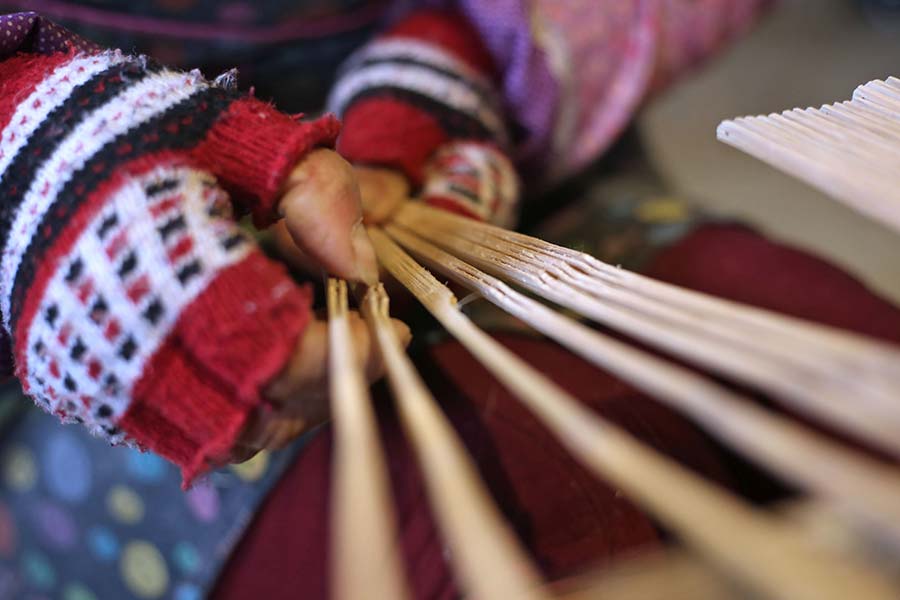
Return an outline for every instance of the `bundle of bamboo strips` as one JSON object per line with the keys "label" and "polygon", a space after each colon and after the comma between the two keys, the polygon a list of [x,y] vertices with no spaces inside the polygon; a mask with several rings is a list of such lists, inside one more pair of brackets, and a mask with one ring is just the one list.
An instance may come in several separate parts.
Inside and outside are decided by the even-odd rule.
{"label": "bundle of bamboo strips", "polygon": [[[900,456],[900,409],[893,401],[900,391],[900,350],[853,334],[690,292],[609,266],[589,256],[523,235],[410,203],[385,227],[369,231],[381,263],[429,312],[546,426],[579,462],[620,489],[677,535],[687,550],[662,560],[642,577],[613,574],[583,581],[569,590],[547,587],[488,496],[463,448],[389,327],[387,296],[381,287],[369,289],[361,307],[386,365],[388,379],[403,425],[421,466],[428,494],[459,580],[468,595],[479,598],[605,598],[664,597],[665,590],[683,597],[751,597],[792,599],[894,598],[900,589],[887,571],[863,553],[840,552],[822,542],[809,521],[794,514],[758,509],[702,479],[598,416],[475,326],[460,310],[454,296],[423,264],[471,290],[581,356],[680,411],[751,460],[804,489],[811,500],[833,508],[867,547],[900,549],[900,469],[836,443],[795,420],[763,408],[691,370],[616,340],[553,310],[557,304],[674,356],[780,399],[800,415],[821,421]],[[334,281],[328,289],[332,331],[332,401],[335,406],[337,491],[334,505],[337,567],[334,573],[336,598],[402,598],[406,592],[393,538],[386,481],[361,375],[354,370],[346,337],[346,287]],[[377,566],[352,549],[351,529],[367,532],[367,555],[380,557]],[[533,299],[514,288],[521,288],[552,304]]]}
{"label": "bundle of bamboo strips", "polygon": [[900,231],[900,187],[897,183],[900,160],[900,79],[891,76],[884,81],[876,80],[860,86],[854,92],[851,100],[817,108],[796,109],[766,116],[746,117],[722,122],[717,131],[719,139],[744,151],[767,163],[800,179],[869,216]]}

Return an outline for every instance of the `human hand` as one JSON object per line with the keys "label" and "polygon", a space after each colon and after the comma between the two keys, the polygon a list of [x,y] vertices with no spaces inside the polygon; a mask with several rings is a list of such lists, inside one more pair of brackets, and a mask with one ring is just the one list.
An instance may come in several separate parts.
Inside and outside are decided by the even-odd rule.
{"label": "human hand", "polygon": [[[283,448],[299,436],[325,421],[329,414],[327,368],[328,345],[327,322],[315,319],[307,327],[292,357],[279,376],[268,385],[264,392],[268,404],[259,407],[252,415],[232,451],[231,462],[244,462],[263,449],[276,450]],[[349,322],[357,359],[370,383],[378,379],[383,375],[384,366],[371,338],[366,323],[356,312],[351,312]],[[398,337],[405,346],[409,343],[411,336],[408,326],[397,320],[391,320]]]}
{"label": "human hand", "polygon": [[304,256],[303,264],[308,267],[315,264],[342,278],[372,285],[379,279],[374,250],[364,228],[359,187],[353,169],[344,159],[331,150],[318,149],[311,152],[296,166],[287,179],[278,209],[283,218],[279,225],[282,230],[276,237],[281,247],[288,239],[296,249],[287,258],[295,258],[298,250]]}

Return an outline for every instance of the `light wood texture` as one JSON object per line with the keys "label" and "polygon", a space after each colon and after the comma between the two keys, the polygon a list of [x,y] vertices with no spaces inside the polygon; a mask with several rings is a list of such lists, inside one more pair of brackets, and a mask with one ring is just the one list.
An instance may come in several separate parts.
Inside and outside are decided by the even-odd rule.
{"label": "light wood texture", "polygon": [[379,598],[404,600],[409,596],[396,544],[396,529],[388,479],[366,383],[355,352],[348,321],[347,283],[341,280],[329,279],[327,294],[328,311],[329,379],[334,435],[332,506],[332,597],[338,600],[356,600]]}
{"label": "light wood texture", "polygon": [[846,448],[719,385],[702,376],[602,334],[558,313],[512,289],[504,283],[451,255],[407,230],[388,225],[386,232],[430,268],[479,293],[486,299],[582,357],[684,413],[705,427],[708,432],[788,481],[847,507],[868,526],[874,526],[900,543],[900,470]]}
{"label": "light wood texture", "polygon": [[773,395],[800,412],[854,434],[900,456],[900,405],[895,401],[900,394],[900,351],[895,347],[844,332],[684,290],[606,265],[592,257],[527,236],[420,206],[408,205],[397,216],[394,222],[485,271],[522,286],[551,301],[618,330],[680,358]]}
{"label": "light wood texture", "polygon": [[900,79],[890,77],[885,81],[876,80],[858,87],[849,101],[823,106],[818,109],[796,109],[766,116],[747,117],[724,121],[716,131],[719,139],[813,186],[868,216],[900,231]]}
{"label": "light wood texture", "polygon": [[418,374],[397,338],[389,319],[387,295],[381,285],[369,289],[363,301],[362,311],[369,323],[385,365],[388,379],[403,425],[415,451],[440,528],[449,545],[451,562],[465,591],[473,598],[539,600],[548,598],[536,569],[505,522],[479,478],[477,470],[452,428]]}
{"label": "light wood texture", "polygon": [[555,583],[552,587],[556,600],[722,600],[728,598],[741,597],[738,590],[706,564],[688,553],[676,549],[625,560],[598,573],[584,575]]}
{"label": "light wood texture", "polygon": [[369,231],[380,261],[498,380],[513,392],[578,460],[624,492],[667,525],[700,554],[739,581],[769,598],[796,599],[892,598],[895,594],[889,583],[876,572],[855,561],[838,559],[809,541],[801,529],[777,517],[761,513],[736,498],[697,477],[599,417],[472,324],[457,308],[453,294],[380,230]]}

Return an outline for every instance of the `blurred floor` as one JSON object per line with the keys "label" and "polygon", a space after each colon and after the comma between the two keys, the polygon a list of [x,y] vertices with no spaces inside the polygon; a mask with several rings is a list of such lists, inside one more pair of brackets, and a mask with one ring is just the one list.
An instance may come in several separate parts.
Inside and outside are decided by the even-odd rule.
{"label": "blurred floor", "polygon": [[715,140],[715,127],[723,119],[741,115],[767,113],[800,106],[815,106],[849,98],[856,84],[893,74],[900,76],[900,29],[873,29],[849,0],[785,0],[752,34],[705,69],[650,105],[641,120],[641,132],[660,170],[676,188],[711,210],[741,217],[775,237],[812,250],[840,264],[895,301],[900,301],[900,235],[872,222],[797,181]]}

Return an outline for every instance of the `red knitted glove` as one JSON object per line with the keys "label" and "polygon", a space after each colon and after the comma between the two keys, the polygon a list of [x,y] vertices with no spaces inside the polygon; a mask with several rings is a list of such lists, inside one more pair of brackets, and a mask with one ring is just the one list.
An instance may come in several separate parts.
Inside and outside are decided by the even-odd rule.
{"label": "red knitted glove", "polygon": [[[336,225],[319,258],[335,271],[348,278],[371,278],[375,268],[368,245],[351,237],[351,225],[360,219],[359,200],[349,166],[332,152],[312,148],[333,143],[338,128],[333,117],[302,124],[261,102],[204,80],[198,73],[173,72],[142,58],[111,52],[84,54],[59,52],[46,55],[17,54],[0,63],[0,197],[0,238],[4,243],[0,266],[0,306],[4,328],[11,341],[16,373],[25,389],[40,406],[67,422],[79,422],[107,440],[153,450],[181,466],[187,480],[225,459],[265,396],[264,389],[291,363],[310,316],[310,291],[295,285],[281,266],[267,260],[234,223],[227,189],[262,224],[286,215],[299,242],[315,246],[322,222]],[[368,252],[368,275],[356,263]]]}
{"label": "red knitted glove", "polygon": [[[494,83],[494,69],[490,57],[471,25],[458,13],[424,10],[415,12],[349,59],[330,97],[330,107],[345,120],[337,150],[355,164],[392,169],[405,175],[412,189],[422,188],[424,201],[476,218],[510,225],[514,219],[517,188],[514,169],[501,150],[508,146],[508,135],[498,92]],[[367,190],[386,186],[387,176],[359,170],[365,205]],[[393,204],[382,199],[379,207],[367,206],[368,217],[378,222],[393,210]],[[392,190],[406,189],[402,185],[390,183]]]}

